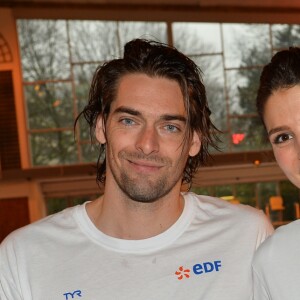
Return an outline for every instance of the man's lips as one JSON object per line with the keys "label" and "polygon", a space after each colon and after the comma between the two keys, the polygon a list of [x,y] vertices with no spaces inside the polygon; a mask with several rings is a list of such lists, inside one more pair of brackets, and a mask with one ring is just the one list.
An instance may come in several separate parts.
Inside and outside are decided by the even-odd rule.
{"label": "man's lips", "polygon": [[162,167],[163,167],[163,165],[154,163],[155,162],[147,161],[133,160],[129,160],[128,158],[128,162],[131,163],[131,164],[141,168],[150,169],[158,169]]}
{"label": "man's lips", "polygon": [[147,156],[140,153],[133,153],[122,151],[118,154],[119,159],[128,162],[130,166],[136,169],[139,169],[147,171],[154,171],[164,167],[168,167],[168,168],[172,166],[172,164],[171,160],[166,157],[161,157],[157,155],[155,155]]}

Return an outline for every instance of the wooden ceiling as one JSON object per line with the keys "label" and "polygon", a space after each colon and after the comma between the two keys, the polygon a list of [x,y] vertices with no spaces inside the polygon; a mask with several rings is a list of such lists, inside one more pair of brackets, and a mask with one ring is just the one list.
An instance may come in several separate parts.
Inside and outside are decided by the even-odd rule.
{"label": "wooden ceiling", "polygon": [[232,0],[129,0],[0,0],[0,7],[6,7],[12,9],[15,17],[22,18],[53,18],[76,19],[103,19],[159,21],[195,21],[218,22],[272,22],[295,23],[299,23],[300,5],[300,1],[296,0]]}

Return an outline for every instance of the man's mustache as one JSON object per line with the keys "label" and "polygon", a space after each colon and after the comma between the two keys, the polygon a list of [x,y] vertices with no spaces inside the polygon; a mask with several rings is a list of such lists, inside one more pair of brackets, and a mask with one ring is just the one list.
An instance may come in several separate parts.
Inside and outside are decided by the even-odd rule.
{"label": "man's mustache", "polygon": [[171,166],[172,164],[171,160],[170,159],[166,157],[162,157],[154,154],[152,155],[146,155],[142,153],[137,152],[133,152],[121,151],[118,156],[122,159],[137,161],[146,161],[155,162],[156,164],[160,164],[166,166]]}

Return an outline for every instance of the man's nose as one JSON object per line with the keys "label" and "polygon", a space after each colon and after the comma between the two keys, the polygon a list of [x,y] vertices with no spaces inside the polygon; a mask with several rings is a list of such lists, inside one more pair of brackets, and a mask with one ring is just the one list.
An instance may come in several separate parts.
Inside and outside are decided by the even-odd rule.
{"label": "man's nose", "polygon": [[140,151],[141,151],[146,155],[147,155],[158,152],[159,148],[159,137],[157,132],[155,128],[150,127],[146,127],[141,130],[141,131],[138,136],[136,143],[136,148]]}

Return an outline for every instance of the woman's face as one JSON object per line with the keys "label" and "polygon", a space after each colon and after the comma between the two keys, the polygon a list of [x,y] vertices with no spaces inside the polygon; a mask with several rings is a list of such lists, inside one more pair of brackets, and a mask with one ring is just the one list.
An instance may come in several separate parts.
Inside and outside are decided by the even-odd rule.
{"label": "woman's face", "polygon": [[291,88],[280,89],[272,94],[267,101],[264,111],[264,120],[268,133],[269,138],[272,145],[275,157],[280,167],[291,182],[300,188],[300,84]]}

